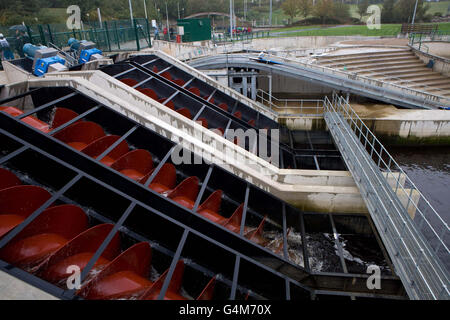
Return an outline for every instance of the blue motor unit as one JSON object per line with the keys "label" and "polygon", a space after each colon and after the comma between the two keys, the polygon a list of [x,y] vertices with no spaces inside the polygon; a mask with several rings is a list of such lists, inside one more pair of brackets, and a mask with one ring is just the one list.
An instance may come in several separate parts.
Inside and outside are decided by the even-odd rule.
{"label": "blue motor unit", "polygon": [[37,76],[42,76],[48,72],[49,72],[49,66],[56,64],[60,64],[64,66],[65,62],[65,60],[58,56],[54,56],[46,58],[38,59],[37,59],[33,73]]}
{"label": "blue motor unit", "polygon": [[24,45],[23,50],[27,58],[33,60],[33,64],[32,69],[33,74],[39,77],[44,75],[49,72],[58,71],[62,71],[68,69],[64,66],[65,64],[65,60],[57,55],[58,51],[54,49],[43,46],[36,46],[28,43]]}
{"label": "blue motor unit", "polygon": [[79,62],[80,64],[88,62],[92,59],[94,55],[102,55],[102,51],[96,48],[91,48],[93,49],[88,49],[82,50],[79,58]]}
{"label": "blue motor unit", "polygon": [[90,61],[97,60],[103,58],[101,50],[95,48],[95,43],[85,40],[78,40],[74,38],[69,38],[68,45],[70,46],[70,50],[76,54],[78,58],[78,63],[83,64]]}

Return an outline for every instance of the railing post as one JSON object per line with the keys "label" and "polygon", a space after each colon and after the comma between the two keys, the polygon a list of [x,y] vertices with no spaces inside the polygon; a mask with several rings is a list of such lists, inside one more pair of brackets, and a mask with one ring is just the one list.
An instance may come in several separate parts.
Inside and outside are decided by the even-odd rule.
{"label": "railing post", "polygon": [[38,27],[41,39],[41,43],[42,45],[46,45],[47,43],[44,31],[42,25],[38,25]]}
{"label": "railing post", "polygon": [[408,201],[405,208],[408,213],[408,211],[409,205],[411,201],[411,196],[414,189],[415,188],[411,188],[410,191],[410,193],[408,197]]}
{"label": "railing post", "polygon": [[[133,19],[133,23],[134,31],[136,39],[137,52],[138,51],[140,51],[140,44],[138,32],[137,27],[136,21],[137,20]],[[167,31],[167,34],[169,34],[169,31]]]}
{"label": "railing post", "polygon": [[146,23],[148,36],[148,41],[150,49],[152,47],[151,36],[150,25],[148,19],[146,19]]}
{"label": "railing post", "polygon": [[120,49],[120,43],[119,34],[117,28],[117,23],[118,22],[114,21],[114,31],[116,38],[118,49],[119,51]]}
{"label": "railing post", "polygon": [[94,23],[92,30],[93,34],[92,32],[93,36],[93,41],[98,44],[99,44],[97,30],[95,26],[95,25]]}
{"label": "railing post", "polygon": [[377,166],[380,167],[380,162],[382,158],[383,148],[381,144],[380,152],[378,156],[379,156],[378,162]]}
{"label": "railing post", "polygon": [[113,51],[111,49],[111,45],[110,41],[109,32],[108,28],[107,21],[104,21],[105,30],[106,34],[107,46],[108,44],[109,52]]}
{"label": "railing post", "polygon": [[32,33],[30,28],[27,24],[26,27],[29,37],[31,45],[32,43],[33,45],[32,34]]}
{"label": "railing post", "polygon": [[49,38],[51,43],[54,43],[54,41],[51,29],[49,24],[47,24],[47,29],[49,34]]}

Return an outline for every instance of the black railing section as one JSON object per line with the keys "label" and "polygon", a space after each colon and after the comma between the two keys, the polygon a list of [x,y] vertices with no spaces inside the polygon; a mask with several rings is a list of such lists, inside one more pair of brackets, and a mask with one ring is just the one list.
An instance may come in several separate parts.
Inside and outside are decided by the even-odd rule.
{"label": "black railing section", "polygon": [[[71,88],[48,88],[33,89],[27,93],[0,101],[0,105],[16,105],[30,98],[34,107],[18,114],[6,109],[0,112],[0,166],[18,176],[22,184],[39,186],[49,192],[49,198],[34,210],[19,224],[0,239],[0,249],[5,248],[51,206],[70,203],[80,206],[89,217],[89,227],[110,222],[111,227],[103,242],[99,242],[98,246],[82,273],[82,279],[86,279],[95,264],[113,241],[115,234],[120,234],[120,249],[124,250],[141,241],[150,243],[153,251],[152,267],[160,274],[167,269],[167,274],[158,297],[163,298],[180,259],[186,264],[183,286],[187,297],[196,297],[214,275],[218,286],[216,299],[266,298],[280,299],[314,298],[318,295],[338,295],[404,297],[404,291],[399,279],[391,275],[382,276],[383,288],[375,293],[366,287],[367,274],[351,273],[344,269],[318,271],[311,267],[309,256],[316,254],[308,246],[308,221],[316,221],[317,216],[324,216],[334,229],[333,216],[325,214],[305,214],[257,187],[213,164],[174,164],[177,186],[188,177],[198,177],[198,192],[192,200],[192,207],[186,206],[185,202],[157,193],[151,183],[167,165],[171,165],[171,155],[176,149],[174,143],[149,129]],[[151,153],[154,171],[144,172],[146,178],[138,180],[129,172],[105,163],[125,141],[131,153],[140,149]],[[103,138],[114,136],[114,140],[103,146],[102,152],[89,156],[88,148],[80,149],[79,143],[82,139],[67,140],[67,131],[80,124],[88,123],[104,130]],[[242,217],[239,224],[233,230],[198,213],[200,208],[211,195],[219,189],[223,191],[219,213],[226,219],[242,204]],[[1,261],[0,268],[62,298],[76,298],[76,292],[55,286],[5,261]],[[57,108],[70,110],[69,114],[62,119]],[[293,243],[288,234],[295,234],[301,243]],[[192,155],[193,163],[200,158]],[[296,260],[295,252],[302,253]]]}

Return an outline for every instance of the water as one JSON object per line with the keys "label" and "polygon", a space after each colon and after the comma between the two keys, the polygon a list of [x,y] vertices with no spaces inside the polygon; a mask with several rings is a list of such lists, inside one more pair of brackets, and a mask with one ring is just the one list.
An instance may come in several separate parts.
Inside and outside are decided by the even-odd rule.
{"label": "water", "polygon": [[430,147],[422,146],[420,147],[387,147],[387,149],[413,182],[443,219],[448,222],[450,221],[450,147]]}
{"label": "water", "polygon": [[[379,266],[383,275],[390,275],[391,272],[386,262],[374,237],[366,237],[354,234],[339,234],[339,239],[343,248],[343,256],[349,273],[365,274],[368,266],[373,265]],[[315,233],[306,233],[308,260],[310,268],[314,272],[343,272],[338,250],[332,234],[317,232]],[[292,262],[304,268],[304,265],[301,234],[291,229],[287,237],[288,251],[288,259]],[[283,251],[282,247],[283,237],[282,233],[274,231],[269,231],[264,233],[264,237],[270,241],[266,247],[279,255],[283,255]]]}

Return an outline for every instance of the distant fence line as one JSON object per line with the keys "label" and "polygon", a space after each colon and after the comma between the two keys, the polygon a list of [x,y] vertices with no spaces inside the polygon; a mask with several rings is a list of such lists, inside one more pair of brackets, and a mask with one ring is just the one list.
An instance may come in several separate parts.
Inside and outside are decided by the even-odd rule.
{"label": "distant fence line", "polygon": [[[104,21],[101,25],[98,21],[84,24],[82,29],[75,29],[71,30],[67,28],[66,24],[45,24],[27,25],[23,27],[24,31],[28,34],[27,41],[37,45],[47,45],[51,43],[61,48],[67,46],[69,38],[83,39],[95,42],[98,48],[104,51],[139,50],[145,48],[151,47],[151,36],[154,30],[147,18],[135,18],[133,21],[129,20],[120,20]],[[10,44],[11,48],[15,48],[16,41],[15,31],[10,29],[11,27],[0,27],[0,32],[3,33]]]}

